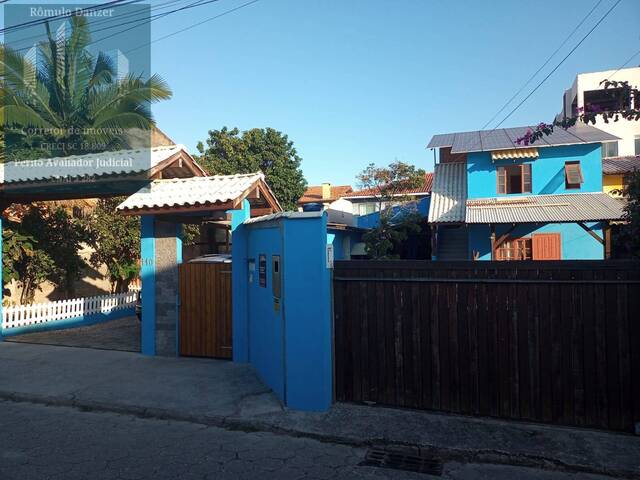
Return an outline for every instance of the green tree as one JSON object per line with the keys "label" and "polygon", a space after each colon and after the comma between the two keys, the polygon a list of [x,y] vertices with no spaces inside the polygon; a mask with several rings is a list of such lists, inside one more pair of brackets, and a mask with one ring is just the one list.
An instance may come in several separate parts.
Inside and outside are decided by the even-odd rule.
{"label": "green tree", "polygon": [[640,171],[635,171],[628,176],[627,184],[622,192],[617,192],[623,194],[625,199],[624,215],[623,220],[626,222],[620,226],[615,243],[621,246],[624,251],[630,253],[632,257],[640,259]]}
{"label": "green tree", "polygon": [[404,162],[394,161],[387,167],[378,167],[374,164],[369,164],[357,177],[359,188],[371,190],[378,204],[379,221],[375,227],[363,235],[366,253],[373,259],[389,259],[399,257],[392,252],[397,245],[407,239],[410,233],[420,233],[422,218],[415,208],[404,208],[402,212],[393,207],[406,203],[412,198],[404,192],[423,185],[426,171]]}
{"label": "green tree", "polygon": [[[41,285],[51,276],[55,269],[55,262],[48,253],[41,249],[37,249],[37,241],[30,235],[23,232],[20,225],[12,222],[7,222],[2,230],[2,250],[3,258],[2,269],[4,283],[16,280],[21,289],[20,304],[32,303],[36,290],[41,289]],[[3,285],[3,294],[8,293],[4,291]]]}
{"label": "green tree", "polygon": [[73,297],[75,293],[75,284],[82,276],[82,272],[86,264],[79,254],[82,243],[88,240],[87,234],[81,222],[73,218],[62,207],[52,208],[42,204],[37,204],[32,206],[23,218],[21,227],[22,231],[35,240],[36,251],[44,253],[53,260],[53,267],[46,276],[46,280],[63,289],[68,297]]}
{"label": "green tree", "polygon": [[64,156],[73,154],[114,150],[128,147],[126,129],[136,128],[149,130],[154,124],[149,105],[153,102],[169,99],[172,93],[165,81],[156,74],[145,80],[132,74],[121,80],[115,79],[113,62],[104,54],[93,55],[88,49],[91,39],[86,17],[74,16],[70,18],[72,28],[69,39],[64,42],[57,42],[46,23],[48,39],[37,46],[45,60],[39,69],[17,52],[5,45],[0,45],[0,115],[2,115],[5,139],[8,147],[6,153],[7,159],[28,158],[45,155]]}
{"label": "green tree", "polygon": [[128,285],[139,273],[140,231],[140,219],[136,216],[123,216],[116,212],[116,207],[124,198],[109,198],[107,199],[100,199],[91,217],[85,220],[89,235],[89,241],[95,251],[90,258],[90,263],[96,267],[100,267],[103,264],[107,266],[110,281],[112,285],[112,291],[117,293],[127,291]]}
{"label": "green tree", "polygon": [[307,183],[300,167],[302,160],[293,145],[286,135],[272,128],[261,129],[256,128],[240,133],[238,128],[228,129],[224,127],[220,130],[211,130],[205,146],[200,141],[198,148],[200,154],[199,158],[206,170],[213,174],[225,174],[252,173],[261,170],[265,175],[265,179],[284,209],[294,209],[297,201],[305,191]]}

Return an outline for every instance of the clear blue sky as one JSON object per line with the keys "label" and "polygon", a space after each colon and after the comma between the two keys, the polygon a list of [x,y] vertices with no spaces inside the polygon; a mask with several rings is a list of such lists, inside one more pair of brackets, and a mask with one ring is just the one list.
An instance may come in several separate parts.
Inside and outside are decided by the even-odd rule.
{"label": "clear blue sky", "polygon": [[[205,140],[208,130],[226,126],[244,129],[270,126],[287,133],[303,159],[302,167],[310,185],[330,180],[333,184],[354,183],[354,177],[367,163],[387,164],[396,158],[432,170],[433,154],[424,148],[432,134],[479,129],[563,40],[597,0],[546,1],[315,0],[261,0],[249,6],[152,46],[152,70],[165,78],[175,93],[172,100],[153,107],[159,126],[176,141],[194,150],[198,140]],[[551,119],[560,110],[563,90],[569,87],[576,73],[616,68],[640,48],[640,1],[624,0],[529,101],[504,124],[511,127]],[[153,39],[239,5],[248,0],[222,0],[152,23],[151,35]],[[616,0],[605,0],[545,70],[557,63]]]}

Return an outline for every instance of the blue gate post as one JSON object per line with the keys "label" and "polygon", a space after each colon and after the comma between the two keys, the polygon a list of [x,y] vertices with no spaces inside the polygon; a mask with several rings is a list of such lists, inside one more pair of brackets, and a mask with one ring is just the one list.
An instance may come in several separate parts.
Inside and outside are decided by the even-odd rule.
{"label": "blue gate post", "polygon": [[153,215],[143,215],[141,218],[141,278],[142,286],[141,290],[142,300],[141,350],[144,355],[155,355],[155,308],[156,304],[155,293],[155,220]]}
{"label": "blue gate post", "polygon": [[3,321],[2,323],[3,316],[2,299],[2,295],[4,288],[3,278],[2,273],[2,263],[3,258],[2,255],[3,247],[2,242],[3,220],[1,215],[0,217],[0,342],[4,341],[3,340],[2,330],[3,326],[2,327]]}
{"label": "blue gate post", "polygon": [[250,203],[245,199],[242,205],[242,210],[230,210],[231,218],[232,244],[232,353],[234,362],[248,362],[248,346],[247,285],[247,232],[246,227],[241,223],[250,218]]}

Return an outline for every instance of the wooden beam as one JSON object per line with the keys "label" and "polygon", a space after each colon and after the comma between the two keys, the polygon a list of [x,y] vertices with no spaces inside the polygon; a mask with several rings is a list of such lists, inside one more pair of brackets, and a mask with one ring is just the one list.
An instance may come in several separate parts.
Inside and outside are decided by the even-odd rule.
{"label": "wooden beam", "polygon": [[[500,247],[509,236],[510,232],[511,234],[517,226],[517,224],[513,224],[505,233],[498,238],[495,242],[494,248],[496,249]],[[495,234],[495,229],[494,231],[494,236]]]}
{"label": "wooden beam", "polygon": [[148,208],[128,210],[120,210],[119,213],[123,215],[150,215],[148,214],[159,215],[167,214],[169,215],[177,213],[204,212],[212,212],[224,210],[233,209],[233,202],[228,202],[224,203],[207,205],[192,206],[176,207]]}
{"label": "wooden beam", "polygon": [[605,254],[605,259],[607,260],[611,259],[612,253],[612,235],[610,222],[607,222],[604,228],[605,240],[604,246]]}
{"label": "wooden beam", "polygon": [[493,224],[490,224],[490,229],[491,233],[490,233],[491,253],[491,260],[495,260],[495,247],[496,237],[495,228],[495,224],[491,223]]}
{"label": "wooden beam", "polygon": [[251,217],[255,217],[272,214],[273,212],[273,208],[269,207],[265,207],[267,208],[252,208],[251,211],[250,215]]}
{"label": "wooden beam", "polygon": [[593,237],[595,239],[600,243],[605,246],[605,240],[601,237],[591,229],[584,224],[584,222],[577,222],[577,224]]}

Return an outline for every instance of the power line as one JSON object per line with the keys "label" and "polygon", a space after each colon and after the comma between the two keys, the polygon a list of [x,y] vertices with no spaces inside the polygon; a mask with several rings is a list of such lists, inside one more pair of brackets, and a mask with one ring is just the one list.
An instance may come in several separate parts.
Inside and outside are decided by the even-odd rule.
{"label": "power line", "polygon": [[0,29],[0,33],[10,32],[45,23],[52,20],[63,18],[67,18],[80,13],[84,14],[95,11],[100,11],[108,8],[112,6],[120,6],[124,2],[133,3],[137,3],[143,0],[115,0],[108,2],[91,7],[85,8],[78,11],[75,10],[68,13],[64,13],[22,23],[10,26]]}
{"label": "power line", "polygon": [[180,29],[176,31],[158,38],[134,48],[127,51],[123,53],[129,53],[162,40],[169,38],[183,32],[191,29],[208,22],[229,14],[251,5],[256,3],[260,0],[252,0],[248,2],[211,17],[208,18],[184,28]]}
{"label": "power line", "polygon": [[546,66],[551,60],[564,46],[574,34],[584,23],[587,19],[596,9],[602,2],[604,0],[598,0],[594,6],[582,19],[564,40],[545,61],[526,81],[493,116],[493,117],[484,124],[481,130],[483,130],[514,100]]}
{"label": "power line", "polygon": [[509,114],[500,122],[494,127],[494,130],[504,123],[511,115],[517,111],[519,107],[523,105],[525,101],[529,99],[546,81],[573,53],[605,19],[622,0],[617,0],[616,2],[598,21],[567,54],[536,86],[515,108],[511,110]]}
{"label": "power line", "polygon": [[623,63],[613,74],[609,76],[608,80],[609,80],[616,74],[633,60],[636,56],[640,55],[640,50],[639,50],[636,52]]}

